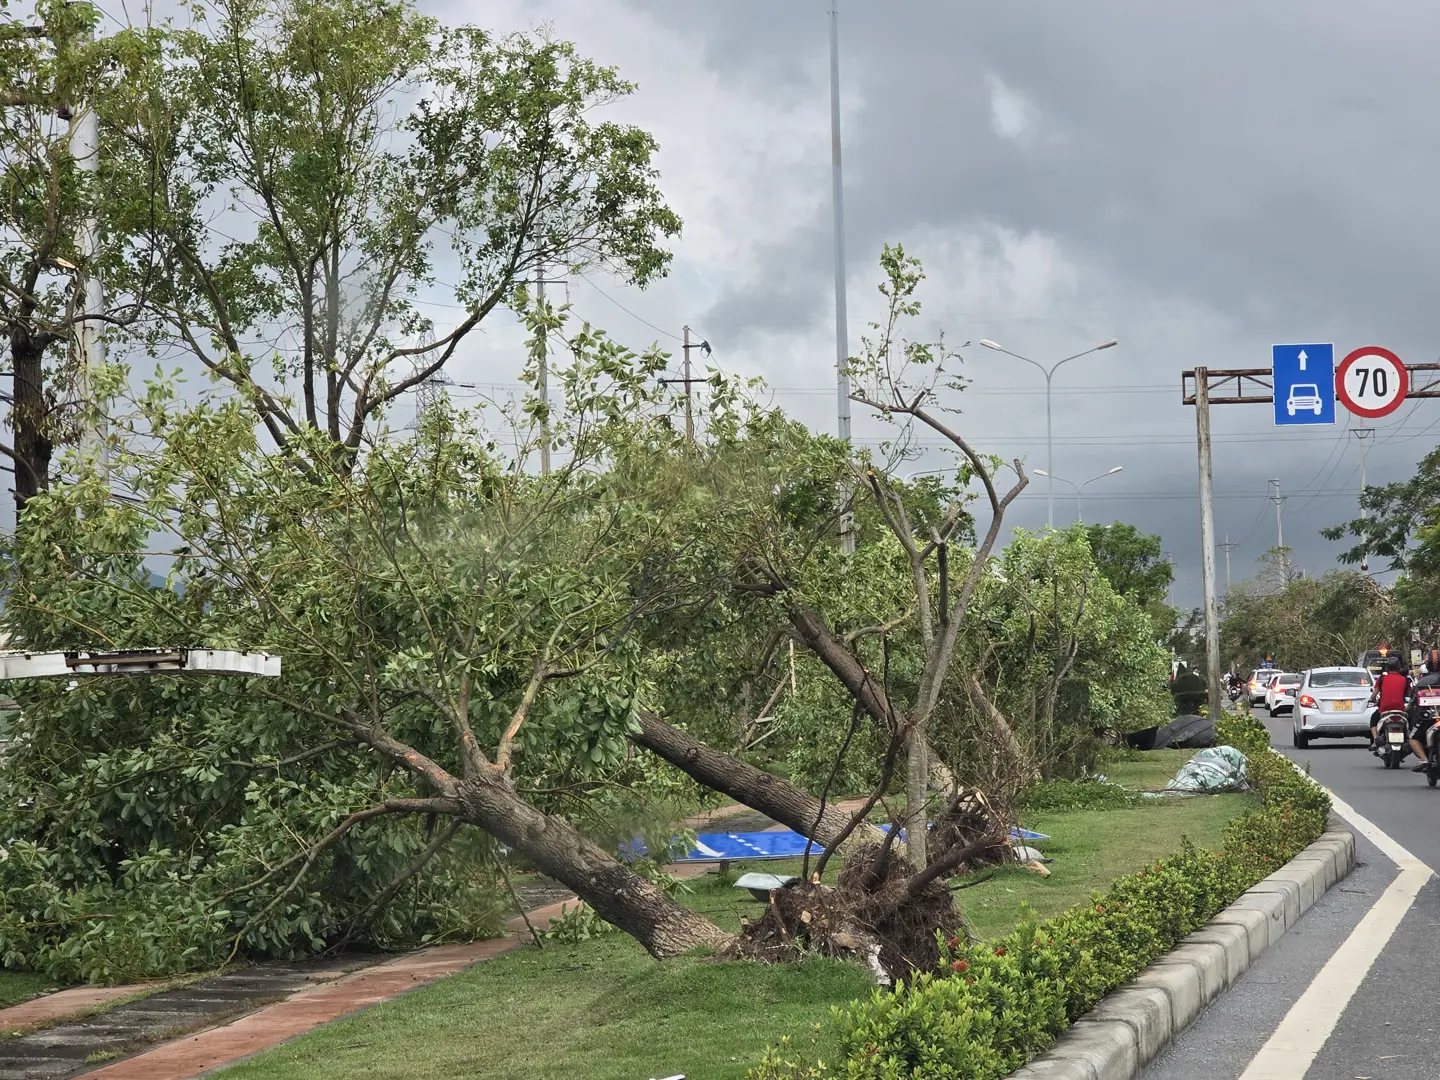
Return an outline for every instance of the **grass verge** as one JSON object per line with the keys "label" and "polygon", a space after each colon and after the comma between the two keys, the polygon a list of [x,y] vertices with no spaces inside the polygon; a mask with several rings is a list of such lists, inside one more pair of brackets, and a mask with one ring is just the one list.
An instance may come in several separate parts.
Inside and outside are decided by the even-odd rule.
{"label": "grass verge", "polygon": [[[867,991],[872,984],[858,966],[818,960],[790,967],[708,962],[692,957],[659,965],[627,937],[613,932],[570,947],[551,942],[541,951],[525,947],[341,1021],[224,1071],[227,1080],[387,1078],[393,1080],[451,1075],[476,1080],[572,1080],[625,1080],[682,1073],[690,1077],[740,1078],[754,1064],[775,1032],[805,1025]],[[742,910],[753,914],[760,905],[712,877],[695,881],[686,901],[723,925],[736,927]]]}
{"label": "grass verge", "polygon": [[[435,1075],[462,1075],[475,1080],[570,1080],[627,1080],[683,1074],[695,1080],[742,1080],[779,1032],[802,1030],[874,988],[867,975],[854,965],[817,961],[786,968],[685,958],[659,965],[623,935],[612,933],[574,945],[548,944],[543,953],[526,947],[299,1038],[223,1071],[227,1080],[428,1079]],[[1135,808],[1044,813],[1029,816],[1025,824],[1053,836],[1044,848],[1056,856],[1049,879],[1018,868],[1000,871],[993,880],[959,894],[979,933],[995,936],[1013,928],[1023,902],[1043,913],[1062,911],[1114,879],[1179,849],[1182,834],[1201,845],[1217,843],[1226,823],[1254,803],[1248,795],[1153,801]],[[728,928],[761,909],[748,895],[711,875],[694,881],[685,901]],[[1191,755],[1176,751],[1162,762],[1119,762],[1105,770],[1115,782],[1145,787],[1154,769],[1167,770],[1158,787]],[[799,862],[752,864],[748,868],[784,873],[799,872]],[[835,1048],[821,1043],[822,1057]]]}
{"label": "grass verge", "polygon": [[0,1008],[8,1007],[61,988],[60,983],[46,975],[26,972],[0,971]]}

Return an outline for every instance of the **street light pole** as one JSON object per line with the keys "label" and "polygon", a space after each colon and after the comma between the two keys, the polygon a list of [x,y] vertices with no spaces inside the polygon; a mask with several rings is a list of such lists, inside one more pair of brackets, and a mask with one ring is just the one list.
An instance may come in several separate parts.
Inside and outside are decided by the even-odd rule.
{"label": "street light pole", "polygon": [[[830,86],[832,161],[832,200],[834,247],[835,336],[837,391],[837,434],[848,450],[851,437],[851,387],[848,369],[848,326],[846,296],[846,261],[844,239],[844,216],[838,30],[838,5],[833,2],[829,13],[830,47]],[[843,505],[840,522],[841,550],[846,555],[854,554],[856,545],[853,485],[847,482],[842,486]]]}
{"label": "street light pole", "polygon": [[1083,524],[1083,490],[1085,486],[1096,481],[1123,471],[1123,466],[1118,465],[1105,472],[1082,482],[1078,485],[1071,481],[1062,477],[1053,476],[1045,470],[1035,469],[1036,475],[1046,476],[1047,480],[1052,479],[1058,480],[1071,486],[1076,491],[1077,505],[1077,520],[1079,524]]}
{"label": "street light pole", "polygon": [[1096,346],[1058,361],[1048,369],[1038,362],[1004,348],[996,342],[989,340],[980,340],[979,345],[1029,363],[1042,371],[1046,380],[1046,393],[1047,467],[1046,471],[1034,470],[1039,474],[1047,476],[1047,525],[1053,528],[1053,456],[1052,381],[1054,372],[1064,364],[1102,350],[1111,348],[1119,344],[1118,339],[1110,339]]}

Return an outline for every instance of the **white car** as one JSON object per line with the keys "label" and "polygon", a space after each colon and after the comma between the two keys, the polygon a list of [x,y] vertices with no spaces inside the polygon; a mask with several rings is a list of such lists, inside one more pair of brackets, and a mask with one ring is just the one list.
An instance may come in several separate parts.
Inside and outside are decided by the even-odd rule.
{"label": "white car", "polygon": [[1303,679],[1303,675],[1298,673],[1281,673],[1271,681],[1266,690],[1264,701],[1269,715],[1273,718],[1283,711],[1292,711],[1296,702],[1296,692]]}
{"label": "white car", "polygon": [[1270,683],[1279,672],[1274,669],[1258,669],[1253,671],[1247,686],[1247,691],[1249,702],[1252,706],[1263,703]]}
{"label": "white car", "polygon": [[1305,671],[1297,691],[1292,723],[1294,746],[1302,749],[1307,747],[1311,738],[1333,738],[1364,737],[1368,741],[1371,710],[1369,703],[1373,685],[1371,672],[1359,667],[1326,667]]}

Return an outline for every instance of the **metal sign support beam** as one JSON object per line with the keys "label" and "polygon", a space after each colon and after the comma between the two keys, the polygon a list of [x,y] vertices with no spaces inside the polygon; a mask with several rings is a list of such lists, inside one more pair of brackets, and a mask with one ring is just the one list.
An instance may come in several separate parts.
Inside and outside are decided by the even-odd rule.
{"label": "metal sign support beam", "polygon": [[[1200,485],[1202,548],[1202,575],[1205,597],[1205,632],[1207,659],[1207,683],[1212,715],[1217,715],[1221,706],[1218,613],[1215,595],[1215,557],[1211,449],[1210,406],[1236,404],[1273,404],[1273,374],[1271,368],[1212,369],[1202,366],[1182,373],[1182,404],[1196,406]],[[1440,398],[1440,363],[1405,364],[1411,381],[1405,399]]]}

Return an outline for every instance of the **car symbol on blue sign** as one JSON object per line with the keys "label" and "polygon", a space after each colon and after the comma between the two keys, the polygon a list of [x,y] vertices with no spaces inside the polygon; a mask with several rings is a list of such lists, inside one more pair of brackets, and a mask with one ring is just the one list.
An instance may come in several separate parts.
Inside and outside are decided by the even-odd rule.
{"label": "car symbol on blue sign", "polygon": [[1274,395],[1274,421],[1277,426],[1306,425],[1333,425],[1335,421],[1336,401],[1334,367],[1334,348],[1332,344],[1293,344],[1272,346],[1272,368]]}

